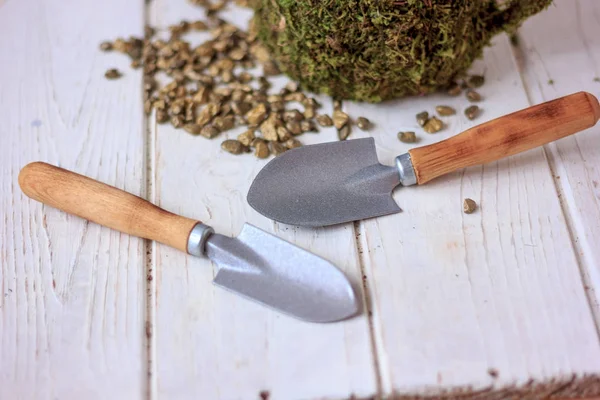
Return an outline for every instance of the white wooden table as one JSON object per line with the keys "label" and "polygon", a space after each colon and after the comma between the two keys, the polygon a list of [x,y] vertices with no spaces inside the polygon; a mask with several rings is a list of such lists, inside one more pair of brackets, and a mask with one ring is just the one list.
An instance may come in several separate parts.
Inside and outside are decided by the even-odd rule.
{"label": "white wooden table", "polygon": [[[567,397],[600,394],[600,126],[510,159],[454,173],[422,187],[397,190],[395,198],[404,211],[396,215],[326,229],[308,230],[273,223],[252,210],[244,200],[250,183],[266,161],[249,156],[237,157],[222,153],[219,140],[208,141],[145,118],[142,107],[141,71],[129,70],[127,57],[99,52],[98,43],[119,36],[142,35],[145,22],[163,28],[182,19],[202,18],[203,12],[181,0],[124,1],[116,0],[0,0],[0,399],[257,399],[268,394],[270,399],[334,399],[429,395],[458,390],[459,397],[481,390],[479,397]],[[309,324],[285,317],[211,285],[214,268],[209,261],[184,255],[176,250],[99,227],[27,199],[16,184],[19,168],[37,159],[69,168],[144,197],[169,210],[208,222],[223,234],[236,235],[245,220],[319,254],[343,268],[362,290],[364,309],[362,316],[337,324]],[[450,119],[448,129],[435,135],[421,134],[421,145],[446,138],[474,125],[516,110],[580,90],[600,94],[600,3],[596,0],[557,0],[553,7],[524,24],[516,48],[500,35],[472,70],[486,74],[482,117],[471,123],[463,115]],[[417,129],[414,114],[444,102],[464,110],[467,99],[430,96],[382,105],[344,104],[350,115],[369,117],[378,126],[373,132],[383,164],[410,147],[397,141],[396,131]],[[304,135],[305,144],[335,140],[335,131],[326,129],[318,135]],[[233,22],[245,26],[250,12],[231,8],[225,15]],[[461,212],[464,197],[474,198],[481,208],[470,216]],[[119,81],[106,82],[103,71],[114,66],[127,73]],[[367,135],[355,129],[354,138]],[[328,110],[332,102],[321,97]]]}

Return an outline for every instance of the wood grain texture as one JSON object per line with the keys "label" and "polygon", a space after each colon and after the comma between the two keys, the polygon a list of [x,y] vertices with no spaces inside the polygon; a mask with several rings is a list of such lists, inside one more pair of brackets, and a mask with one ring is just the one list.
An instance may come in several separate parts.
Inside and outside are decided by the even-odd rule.
{"label": "wood grain texture", "polygon": [[[219,146],[224,137],[211,141],[163,126],[142,130],[141,72],[129,69],[127,57],[97,51],[99,41],[143,32],[143,2],[65,2],[0,0],[0,43],[2,84],[0,103],[0,399],[171,399],[255,399],[265,389],[273,400],[364,397],[380,394],[409,399],[427,393],[432,399],[442,392],[464,398],[481,388],[480,399],[495,391],[495,397],[533,398],[543,392],[565,397],[596,393],[599,382],[600,272],[600,154],[598,126],[550,145],[499,161],[453,173],[421,187],[403,188],[393,195],[404,211],[396,215],[325,229],[309,230],[273,223],[246,206],[247,186],[266,161],[223,153]],[[211,285],[215,267],[209,261],[89,223],[27,199],[18,188],[17,174],[24,165],[37,159],[56,164],[149,199],[170,211],[203,219],[222,234],[236,235],[245,220],[326,258],[340,266],[367,295],[374,313],[339,324],[306,324],[278,314]],[[402,100],[385,105],[345,104],[351,117],[368,116],[377,127],[367,134],[355,129],[352,137],[374,135],[383,164],[409,149],[395,138],[398,130],[416,130],[422,146],[439,141],[492,118],[577,91],[600,95],[600,23],[600,6],[593,0],[559,0],[550,10],[533,18],[521,31],[521,47],[516,49],[520,77],[507,38],[500,38],[473,70],[486,73],[482,118],[472,122],[463,117],[444,118],[448,128],[434,136],[420,132],[413,115],[443,102],[461,110],[470,105],[465,98],[432,97]],[[182,0],[156,0],[150,4],[151,21],[160,26],[203,17],[202,11]],[[333,128],[300,137],[306,144],[336,140]],[[480,208],[474,215],[461,214],[463,197],[475,198]],[[250,14],[231,7],[225,17],[243,26]],[[119,81],[105,81],[103,71],[115,66],[125,73]],[[149,321],[145,322],[145,294],[149,294]]]}
{"label": "wood grain texture", "polygon": [[164,210],[139,197],[73,172],[42,162],[35,162],[27,165],[22,169],[19,175],[19,184],[24,193],[31,198],[50,206],[109,228],[131,235],[160,242],[187,253],[187,245],[189,234],[198,221],[180,216]]}
{"label": "wood grain texture", "polygon": [[[72,169],[136,194],[144,193],[144,141],[142,130],[141,73],[127,71],[128,63],[125,58],[99,52],[98,43],[119,35],[141,34],[143,30],[142,1],[8,1],[0,5],[0,75],[2,79],[0,94],[0,399],[139,399],[145,396],[146,372],[144,337],[144,241],[93,224],[30,200],[19,189],[17,178],[20,169],[29,162],[41,160]],[[113,66],[127,72],[118,82],[106,81],[104,71]]]}
{"label": "wood grain texture", "polygon": [[[516,385],[525,389],[528,381],[551,384],[551,380],[570,381],[572,374],[600,374],[600,345],[581,279],[577,260],[542,147],[503,160],[449,174],[425,185],[397,189],[393,196],[404,212],[363,222],[360,233],[367,283],[372,292],[376,347],[384,394],[409,395],[439,393],[459,388],[468,396],[469,391],[490,388],[499,390]],[[529,106],[508,40],[503,35],[486,51],[484,60],[474,66],[473,73],[486,72],[486,84],[480,89],[485,101],[480,104],[483,113],[477,121],[468,121],[463,115],[443,118],[448,128],[434,135],[421,132],[413,116],[423,110],[433,111],[434,105],[447,104],[461,111],[470,105],[465,97],[450,98],[443,95],[399,101],[386,105],[346,105],[350,115],[364,115],[376,124],[375,137],[381,162],[391,165],[395,156],[409,149],[395,138],[396,131],[416,131],[422,146],[447,138],[480,123]],[[476,214],[462,214],[462,201],[468,196],[480,206]],[[574,395],[599,386],[592,381],[576,381]]]}
{"label": "wood grain texture", "polygon": [[596,97],[586,92],[579,92],[520,110],[476,126],[446,140],[426,146],[416,148],[409,151],[419,185],[443,175],[464,168],[494,161],[532,149],[576,133],[594,126],[600,117],[600,105]]}
{"label": "wood grain texture", "polygon": [[[260,399],[259,392],[269,391],[271,400],[312,399],[344,399],[354,395],[360,399],[377,393],[375,366],[366,311],[356,318],[333,324],[310,324],[284,316],[215,286],[211,282],[216,271],[209,260],[186,256],[160,244],[156,249],[152,280],[156,284],[155,317],[153,325],[153,338],[155,345],[156,398],[233,400]],[[342,269],[357,287],[357,295],[362,297],[360,267],[353,226],[349,224],[329,229],[302,229],[274,223],[254,211],[246,202],[246,194],[253,178],[266,163],[250,154],[235,156],[222,151],[219,143],[228,138],[235,138],[244,128],[227,132],[212,140],[190,135],[167,125],[152,126],[155,143],[154,157],[156,162],[153,202],[171,211],[197,218],[214,227],[217,233],[234,237],[246,221],[327,259]],[[152,4],[151,23],[161,28],[184,19],[204,18],[204,11],[183,0],[155,0]],[[251,14],[247,11],[232,6],[222,17],[244,28]],[[318,134],[306,134],[298,138],[305,143],[335,140],[335,130],[330,128]],[[331,101],[324,98],[319,100],[331,116]],[[282,87],[284,81],[273,80],[275,92]],[[209,34],[187,37],[196,43]]]}
{"label": "wood grain texture", "polygon": [[[600,4],[593,0],[562,1],[548,10],[545,19],[534,18],[523,26],[520,34],[521,42],[516,52],[521,62],[525,87],[532,102],[541,102],[582,88],[600,97]],[[554,174],[554,180],[568,221],[588,296],[596,317],[596,324],[600,327],[600,141],[600,126],[595,126],[587,131],[546,147],[548,159]]]}

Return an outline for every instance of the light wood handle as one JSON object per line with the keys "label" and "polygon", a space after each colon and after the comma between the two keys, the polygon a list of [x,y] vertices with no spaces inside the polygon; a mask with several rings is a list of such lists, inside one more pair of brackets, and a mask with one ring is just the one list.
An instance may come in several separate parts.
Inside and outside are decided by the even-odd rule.
{"label": "light wood handle", "polygon": [[199,222],[166,211],[141,198],[100,182],[61,168],[41,162],[34,162],[27,165],[19,172],[19,184],[24,193],[31,198],[53,207],[110,228],[139,237],[154,240],[178,249],[187,253],[187,241],[192,228]]}
{"label": "light wood handle", "polygon": [[525,109],[490,121],[470,129],[456,136],[434,144],[413,149],[409,152],[419,185],[443,175],[467,167],[495,161],[548,143],[594,126],[600,117],[600,105],[597,98],[587,92],[580,92]]}

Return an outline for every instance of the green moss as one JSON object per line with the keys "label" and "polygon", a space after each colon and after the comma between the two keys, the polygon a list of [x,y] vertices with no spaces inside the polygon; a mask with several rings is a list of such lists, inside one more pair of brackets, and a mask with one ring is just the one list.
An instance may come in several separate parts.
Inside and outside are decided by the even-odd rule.
{"label": "green moss", "polygon": [[505,31],[512,33],[525,19],[550,5],[553,0],[513,0],[501,7],[493,0],[257,0],[256,19],[260,38],[270,49],[283,71],[296,80],[307,90],[326,93],[336,98],[375,102],[397,97],[429,93],[448,86],[458,77],[465,73],[475,59],[481,57],[483,49],[495,34]]}

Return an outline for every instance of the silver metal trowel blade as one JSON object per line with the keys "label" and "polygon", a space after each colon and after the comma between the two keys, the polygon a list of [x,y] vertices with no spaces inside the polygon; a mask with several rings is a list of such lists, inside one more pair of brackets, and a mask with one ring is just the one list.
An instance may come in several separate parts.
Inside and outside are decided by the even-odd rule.
{"label": "silver metal trowel blade", "polygon": [[300,319],[315,322],[332,322],[352,316],[358,312],[358,302],[352,287],[346,276],[331,263],[313,254],[246,223],[236,239],[213,233],[206,242],[206,255],[218,265],[219,269],[213,283],[267,306]]}
{"label": "silver metal trowel blade", "polygon": [[378,160],[373,138],[367,138],[306,146],[288,151],[269,162],[258,174],[251,185],[247,198],[248,202],[255,210],[273,220],[289,224],[303,226],[325,226],[390,214],[401,211],[391,196],[392,190],[401,182],[397,168],[381,165]]}

